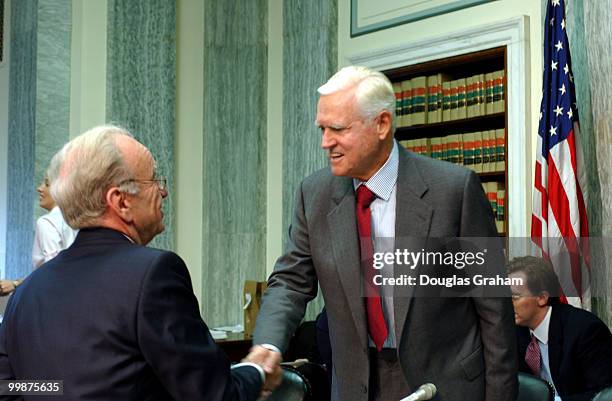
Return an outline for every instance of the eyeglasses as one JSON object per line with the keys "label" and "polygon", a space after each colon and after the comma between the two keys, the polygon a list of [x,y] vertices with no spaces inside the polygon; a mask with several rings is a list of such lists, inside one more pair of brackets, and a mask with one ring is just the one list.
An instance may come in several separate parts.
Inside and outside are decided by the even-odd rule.
{"label": "eyeglasses", "polygon": [[160,176],[159,178],[147,180],[143,179],[130,179],[123,182],[122,183],[136,182],[139,183],[156,183],[160,191],[167,191],[167,180],[164,176]]}

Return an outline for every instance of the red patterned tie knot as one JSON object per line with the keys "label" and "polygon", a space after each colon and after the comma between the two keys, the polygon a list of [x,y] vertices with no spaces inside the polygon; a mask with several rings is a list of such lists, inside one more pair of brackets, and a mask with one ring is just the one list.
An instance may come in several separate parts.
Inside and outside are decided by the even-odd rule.
{"label": "red patterned tie knot", "polygon": [[356,192],[357,204],[357,208],[368,208],[371,204],[376,198],[376,195],[368,188],[363,184],[358,187]]}
{"label": "red patterned tie knot", "polygon": [[536,338],[532,333],[531,340],[527,348],[525,356],[525,361],[527,365],[531,370],[535,376],[540,376],[541,362],[541,352]]}

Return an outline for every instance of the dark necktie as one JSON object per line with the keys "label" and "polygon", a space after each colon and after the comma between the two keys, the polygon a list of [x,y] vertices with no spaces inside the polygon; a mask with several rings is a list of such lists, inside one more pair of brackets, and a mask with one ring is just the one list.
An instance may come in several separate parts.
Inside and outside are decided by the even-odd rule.
{"label": "dark necktie", "polygon": [[532,333],[531,340],[527,348],[525,356],[525,361],[528,366],[531,370],[535,376],[540,377],[541,361],[541,352],[536,338]]}
{"label": "dark necktie", "polygon": [[356,191],[357,203],[356,213],[358,229],[360,240],[360,248],[361,264],[365,282],[364,289],[369,334],[375,344],[378,351],[382,350],[382,347],[388,335],[388,330],[384,318],[380,294],[378,288],[374,285],[372,280],[374,275],[373,262],[373,247],[371,225],[371,212],[370,205],[376,198],[375,194],[362,184]]}

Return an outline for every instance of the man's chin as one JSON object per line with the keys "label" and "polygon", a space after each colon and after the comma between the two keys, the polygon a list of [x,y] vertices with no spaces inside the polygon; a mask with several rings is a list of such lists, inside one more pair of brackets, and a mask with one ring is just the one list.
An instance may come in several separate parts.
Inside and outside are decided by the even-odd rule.
{"label": "man's chin", "polygon": [[335,167],[332,164],[331,167],[331,172],[334,176],[343,177],[348,176],[348,173],[345,168],[344,170],[343,168]]}

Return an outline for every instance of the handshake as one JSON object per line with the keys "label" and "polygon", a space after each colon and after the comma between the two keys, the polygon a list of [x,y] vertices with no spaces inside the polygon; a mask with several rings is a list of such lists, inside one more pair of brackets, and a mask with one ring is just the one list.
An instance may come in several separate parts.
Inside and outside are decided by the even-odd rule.
{"label": "handshake", "polygon": [[260,397],[265,399],[270,395],[275,388],[279,386],[282,380],[283,371],[280,365],[282,358],[281,353],[276,350],[271,349],[261,345],[255,345],[251,348],[249,353],[243,361],[257,364],[264,370],[265,376],[265,380],[262,387]]}

